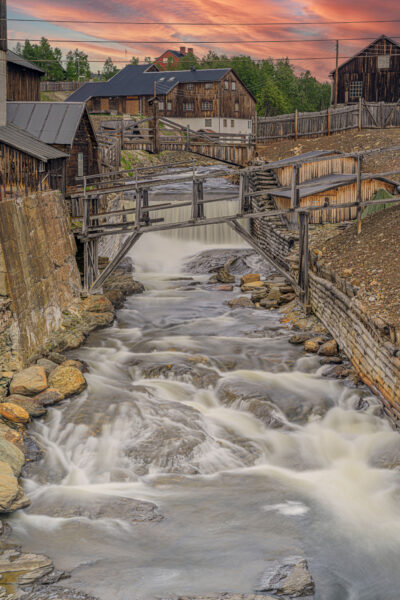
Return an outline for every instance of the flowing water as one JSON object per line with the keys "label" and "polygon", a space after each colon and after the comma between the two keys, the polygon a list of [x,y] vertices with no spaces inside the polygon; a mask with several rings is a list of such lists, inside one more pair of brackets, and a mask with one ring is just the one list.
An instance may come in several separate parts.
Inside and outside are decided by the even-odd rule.
{"label": "flowing water", "polygon": [[[87,345],[74,354],[89,363],[88,388],[81,396],[49,410],[47,417],[36,422],[32,432],[47,454],[29,469],[25,482],[33,507],[12,517],[14,537],[27,550],[46,553],[53,558],[58,568],[72,570],[72,577],[64,583],[107,600],[143,600],[220,592],[251,593],[268,560],[297,555],[306,557],[316,584],[316,598],[326,600],[398,600],[400,581],[400,478],[399,473],[400,437],[380,414],[378,401],[364,388],[353,388],[349,382],[328,378],[317,358],[288,343],[290,332],[281,325],[276,311],[229,309],[226,301],[233,296],[207,283],[200,259],[191,262],[191,273],[183,272],[183,257],[210,247],[215,238],[199,230],[200,237],[185,240],[153,234],[143,237],[133,252],[138,278],[147,286],[144,295],[130,297],[112,327],[92,334]],[[238,245],[226,230],[225,243]]]}

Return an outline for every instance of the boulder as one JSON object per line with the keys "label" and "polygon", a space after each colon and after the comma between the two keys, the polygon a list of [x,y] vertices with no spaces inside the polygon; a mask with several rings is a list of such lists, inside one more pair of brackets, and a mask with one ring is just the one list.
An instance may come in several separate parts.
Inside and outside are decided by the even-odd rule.
{"label": "boulder", "polygon": [[289,596],[290,598],[314,595],[315,584],[308,570],[307,562],[303,557],[296,556],[286,558],[282,563],[276,560],[271,561],[262,575],[256,589],[257,592],[269,592],[281,596]]}
{"label": "boulder", "polygon": [[43,406],[49,406],[57,403],[64,399],[64,395],[56,388],[50,387],[33,398],[36,400]]}
{"label": "boulder", "polygon": [[280,298],[280,303],[283,304],[288,304],[288,303],[293,301],[296,297],[296,294],[294,293],[284,293],[286,294],[282,294]]}
{"label": "boulder", "polygon": [[245,293],[247,292],[251,292],[260,288],[265,288],[265,283],[262,281],[258,281],[250,283],[241,285],[241,291]]}
{"label": "boulder", "polygon": [[3,461],[8,464],[11,468],[15,476],[19,475],[24,464],[25,458],[23,452],[15,445],[3,437],[0,437],[0,461]]}
{"label": "boulder", "polygon": [[109,312],[113,312],[114,310],[113,306],[110,300],[104,295],[89,295],[88,297],[82,300],[82,306],[85,311],[90,312],[100,313]]}
{"label": "boulder", "polygon": [[331,356],[326,356],[320,360],[320,364],[322,365],[326,365],[337,364],[335,365],[341,364],[343,363],[343,359],[338,356],[334,356],[330,357]]}
{"label": "boulder", "polygon": [[47,556],[28,553],[24,553],[14,548],[9,548],[0,553],[0,576],[11,573],[17,573],[17,583],[21,585],[26,585],[31,584],[39,580],[46,575],[50,574],[54,568],[52,561]]}
{"label": "boulder", "polygon": [[88,369],[88,365],[80,361],[72,359],[69,359],[60,364],[62,365],[60,366],[67,367],[74,367],[78,369],[83,373],[87,371]]}
{"label": "boulder", "polygon": [[243,307],[249,307],[254,308],[254,305],[251,299],[245,296],[241,296],[233,299],[229,301],[228,305],[232,308]]}
{"label": "boulder", "polygon": [[74,367],[65,366],[59,365],[51,374],[49,378],[49,385],[57,390],[65,397],[69,397],[81,393],[86,388],[87,384],[85,379],[80,370]]}
{"label": "boulder", "polygon": [[278,303],[276,300],[272,300],[267,297],[260,300],[260,306],[266,309],[273,309],[278,307]]}
{"label": "boulder", "polygon": [[269,292],[267,298],[270,300],[280,301],[282,295],[279,289],[280,288],[271,288]]}
{"label": "boulder", "polygon": [[33,398],[14,394],[7,398],[8,403],[14,404],[18,406],[26,411],[30,417],[37,417],[46,414],[46,410],[38,400],[34,396]]}
{"label": "boulder", "polygon": [[9,464],[0,460],[0,512],[11,512],[19,508],[25,507],[29,505],[29,500],[25,495],[18,483],[18,481]]}
{"label": "boulder", "polygon": [[45,369],[41,366],[35,365],[19,372],[14,375],[10,385],[10,394],[19,394],[27,396],[34,396],[47,388],[47,377]]}
{"label": "boulder", "polygon": [[296,334],[290,337],[289,342],[290,343],[296,345],[300,345],[305,343],[309,338],[309,334],[303,333],[299,333],[301,334]]}
{"label": "boulder", "polygon": [[103,294],[108,298],[115,308],[120,308],[123,306],[125,299],[125,294],[120,290],[114,289],[112,289],[108,291]]}
{"label": "boulder", "polygon": [[241,278],[241,285],[244,285],[250,283],[256,282],[260,280],[260,274],[258,273],[248,273],[250,274],[243,275]]}
{"label": "boulder", "polygon": [[44,358],[40,358],[36,363],[37,365],[42,367],[45,369],[47,376],[57,367],[57,363],[51,360]]}
{"label": "boulder", "polygon": [[338,351],[338,348],[336,340],[332,339],[322,344],[319,348],[318,353],[323,356],[330,357],[337,355]]}
{"label": "boulder", "polygon": [[267,289],[264,287],[262,287],[252,292],[251,298],[254,303],[258,302],[263,299],[266,298],[267,294]]}
{"label": "boulder", "polygon": [[145,289],[142,283],[138,281],[134,280],[130,274],[118,274],[114,278],[112,277],[107,280],[104,285],[105,296],[107,297],[107,293],[111,291],[118,291],[128,296],[131,295],[143,293]]}
{"label": "boulder", "polygon": [[217,281],[223,283],[234,283],[235,281],[235,276],[228,273],[228,271],[223,267],[219,269],[218,270],[216,276]]}
{"label": "boulder", "polygon": [[305,341],[304,346],[305,351],[307,352],[314,353],[318,353],[320,347],[323,343],[323,338],[319,337],[315,337],[317,338],[312,338]]}
{"label": "boulder", "polygon": [[220,291],[226,291],[228,292],[233,291],[233,286],[231,285],[220,285],[222,286],[218,286],[217,290]]}
{"label": "boulder", "polygon": [[30,419],[29,413],[23,408],[17,404],[10,402],[4,402],[0,404],[0,416],[9,421],[16,423],[27,423]]}
{"label": "boulder", "polygon": [[50,352],[48,355],[49,360],[53,361],[57,365],[62,364],[66,359],[65,355],[62,354],[57,352]]}

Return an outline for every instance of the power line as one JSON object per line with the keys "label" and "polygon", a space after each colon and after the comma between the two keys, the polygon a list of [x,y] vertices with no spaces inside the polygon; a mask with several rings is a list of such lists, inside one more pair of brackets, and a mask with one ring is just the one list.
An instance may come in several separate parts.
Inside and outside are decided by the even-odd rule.
{"label": "power line", "polygon": [[[377,39],[373,36],[368,37],[336,38],[324,38],[316,39],[300,38],[280,40],[229,40],[207,41],[188,41],[166,40],[145,40],[141,41],[135,40],[114,40],[106,39],[100,40],[70,39],[47,39],[48,42],[57,43],[83,43],[94,44],[92,43],[135,44],[139,45],[148,44],[192,44],[196,45],[203,44],[245,44],[296,43],[334,42],[339,41],[353,41],[372,40]],[[8,38],[9,41],[17,41],[21,42],[27,40],[27,38]],[[29,42],[40,42],[42,39],[30,39]],[[399,39],[400,36],[390,36],[394,39]],[[4,41],[4,38],[0,38],[0,41]]]}
{"label": "power line", "polygon": [[204,22],[200,23],[176,22],[147,22],[125,21],[104,21],[53,19],[36,19],[14,18],[8,18],[7,21],[20,22],[35,22],[39,23],[43,22],[52,23],[90,24],[107,24],[111,25],[115,24],[134,25],[148,25],[201,26],[226,27],[227,26],[266,26],[321,25],[356,24],[383,23],[395,23],[400,22],[400,19],[382,20],[369,20],[347,21],[304,21],[282,22],[254,23],[222,23]]}

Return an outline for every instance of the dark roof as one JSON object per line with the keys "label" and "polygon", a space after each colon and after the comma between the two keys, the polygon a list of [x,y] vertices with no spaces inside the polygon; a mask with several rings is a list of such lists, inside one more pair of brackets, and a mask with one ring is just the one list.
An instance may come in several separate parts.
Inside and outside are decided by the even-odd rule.
{"label": "dark roof", "polygon": [[232,69],[227,68],[198,70],[164,71],[148,71],[149,65],[128,65],[107,82],[101,83],[88,83],[77,90],[67,99],[68,102],[75,101],[86,101],[92,97],[130,96],[128,95],[150,96],[154,96],[154,83],[157,82],[157,93],[163,94],[167,94],[179,83],[217,82]]}
{"label": "dark roof", "polygon": [[326,156],[329,156],[341,154],[341,152],[334,150],[316,150],[305,153],[285,158],[278,161],[273,161],[273,169],[278,168],[297,163],[298,162],[303,162],[304,160]]}
{"label": "dark roof", "polygon": [[[379,41],[384,39],[390,42],[399,48],[400,48],[400,43],[389,37],[384,34],[383,34],[377,38],[372,42],[370,43],[361,50],[340,65],[338,66],[339,70],[344,66],[351,62],[355,58],[361,55],[365,52],[371,47],[375,45]],[[332,76],[335,74],[336,69],[335,69],[331,71],[329,75]],[[370,55],[365,55],[368,56]]]}
{"label": "dark roof", "polygon": [[10,50],[7,50],[7,62],[15,64],[26,69],[28,69],[40,72],[42,75],[46,72],[40,68],[22,57],[19,55]]}
{"label": "dark roof", "polygon": [[[303,183],[298,186],[299,194],[299,198],[303,198],[347,185],[352,183],[356,183],[357,179],[356,175],[352,174],[331,174]],[[281,188],[277,187],[272,193],[273,196],[288,198],[291,198],[291,189],[285,187]],[[397,186],[397,183],[387,178],[379,176],[374,176],[367,178],[383,181]]]}
{"label": "dark roof", "polygon": [[159,56],[156,60],[158,60],[162,57],[168,52],[174,55],[178,58],[181,58],[185,56],[185,54],[184,54],[179,51],[168,49]]}
{"label": "dark roof", "polygon": [[77,128],[86,109],[84,103],[50,102],[7,102],[7,120],[45,143],[49,144],[72,145]]}
{"label": "dark roof", "polygon": [[51,146],[44,143],[23,130],[8,122],[7,125],[0,127],[0,141],[12,147],[44,162],[54,159],[65,158],[69,155]]}

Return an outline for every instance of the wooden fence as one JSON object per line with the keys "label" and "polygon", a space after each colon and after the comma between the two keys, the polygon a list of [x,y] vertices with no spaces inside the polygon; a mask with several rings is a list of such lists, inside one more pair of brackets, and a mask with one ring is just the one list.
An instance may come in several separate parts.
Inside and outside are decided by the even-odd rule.
{"label": "wooden fence", "polygon": [[86,82],[68,81],[62,81],[58,82],[52,81],[40,81],[40,92],[45,92],[74,91],[84,84]]}
{"label": "wooden fence", "polygon": [[258,117],[257,122],[257,141],[262,143],[271,140],[328,135],[350,129],[367,129],[374,128],[378,129],[400,127],[400,99],[397,103],[367,102],[360,99],[360,103],[341,107],[335,109],[331,108],[318,112],[293,113],[274,117]]}

